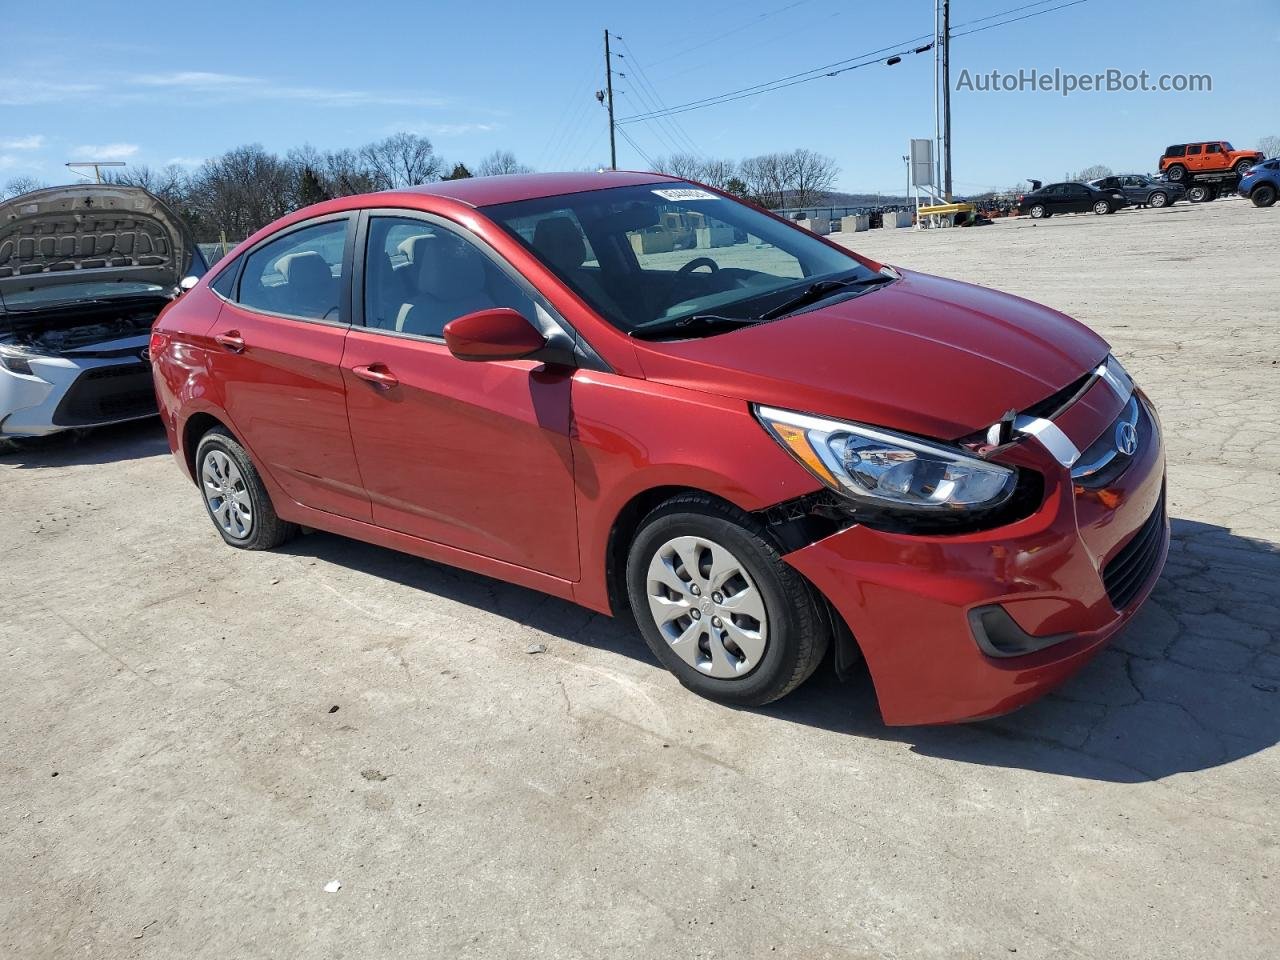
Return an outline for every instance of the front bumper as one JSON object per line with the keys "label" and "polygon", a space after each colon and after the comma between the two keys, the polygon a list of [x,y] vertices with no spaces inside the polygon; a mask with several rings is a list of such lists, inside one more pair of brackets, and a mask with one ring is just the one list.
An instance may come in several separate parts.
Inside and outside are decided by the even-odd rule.
{"label": "front bumper", "polygon": [[149,363],[142,359],[141,352],[147,345],[147,337],[140,337],[135,344],[124,340],[118,356],[97,357],[68,355],[32,357],[28,359],[30,374],[14,372],[0,364],[0,436],[13,437],[43,436],[74,428],[99,426],[156,415],[156,404]]}
{"label": "front bumper", "polygon": [[[1164,451],[1158,427],[1123,472],[1098,490],[1073,484],[1069,472],[1029,440],[1020,454],[1036,461],[1048,480],[1045,498],[1035,514],[1007,526],[974,534],[939,536],[898,535],[855,525],[784,557],[819,589],[846,620],[868,664],[885,722],[893,725],[955,722],[1005,714],[1042,696],[1077,672],[1131,619],[1154,587],[1168,552],[1169,530],[1164,504]],[[1021,656],[995,657],[983,652],[975,638],[970,611],[998,603],[1026,635],[1057,640],[1043,649]],[[1117,592],[1116,579],[1132,569],[1136,548],[1144,550],[1137,582]]]}

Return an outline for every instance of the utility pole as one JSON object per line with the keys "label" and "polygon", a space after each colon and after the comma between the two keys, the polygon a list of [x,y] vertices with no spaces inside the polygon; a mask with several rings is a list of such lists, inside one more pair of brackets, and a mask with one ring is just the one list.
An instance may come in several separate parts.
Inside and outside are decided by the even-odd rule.
{"label": "utility pole", "polygon": [[930,191],[935,197],[941,188],[942,181],[941,168],[942,145],[941,140],[940,107],[940,77],[941,73],[940,60],[942,53],[942,46],[940,38],[940,0],[934,0],[935,13],[934,34],[934,70],[933,75],[934,87],[933,96],[934,119],[933,158],[934,174]]}
{"label": "utility pole", "polygon": [[951,154],[952,150],[950,100],[949,46],[950,42],[949,0],[942,0],[942,70],[943,92],[944,174],[944,187],[946,203],[951,203],[953,199]]}
{"label": "utility pole", "polygon": [[607,28],[604,32],[604,43],[606,66],[606,90],[609,127],[610,150],[611,170],[617,170],[614,111],[612,80],[612,64],[610,50],[610,36]]}

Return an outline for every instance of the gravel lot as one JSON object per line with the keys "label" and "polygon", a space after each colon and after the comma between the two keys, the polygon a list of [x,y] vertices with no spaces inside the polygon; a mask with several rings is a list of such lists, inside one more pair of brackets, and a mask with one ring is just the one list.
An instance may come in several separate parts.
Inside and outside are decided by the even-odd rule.
{"label": "gravel lot", "polygon": [[17,958],[761,957],[1275,957],[1280,935],[1276,782],[1280,782],[1280,501],[1279,211],[1226,202],[947,231],[882,230],[842,238],[884,261],[1003,288],[1063,309],[1098,328],[1161,407],[1167,433],[1175,539],[1167,574],[1137,622],[1078,679],[1044,702],[1000,721],[946,728],[884,728],[865,679],[842,686],[824,674],[766,711],[734,711],[687,695],[625,628],[558,600],[320,533],[268,554],[235,553],[220,542],[152,422],[0,455],[0,670],[0,955]]}

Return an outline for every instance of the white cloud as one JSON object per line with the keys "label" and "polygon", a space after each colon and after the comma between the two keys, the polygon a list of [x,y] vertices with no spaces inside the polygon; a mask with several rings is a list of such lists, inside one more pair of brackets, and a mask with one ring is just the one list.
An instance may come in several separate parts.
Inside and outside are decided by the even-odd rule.
{"label": "white cloud", "polygon": [[498,125],[493,123],[469,122],[460,123],[403,123],[390,125],[386,128],[388,133],[405,132],[426,136],[447,137],[463,136],[468,134],[489,132],[499,129]]}
{"label": "white cloud", "polygon": [[42,148],[45,143],[45,137],[42,135],[31,135],[23,137],[0,139],[0,149],[13,150],[37,150]]}
{"label": "white cloud", "polygon": [[87,160],[125,160],[137,154],[140,148],[135,144],[117,142],[99,145],[82,145],[74,148],[72,152],[76,158]]}
{"label": "white cloud", "polygon": [[98,84],[63,84],[41,80],[37,83],[31,81],[29,76],[15,76],[0,78],[0,106],[27,106],[81,99],[102,90]]}
{"label": "white cloud", "polygon": [[163,91],[201,94],[207,98],[226,100],[263,99],[306,101],[328,106],[362,106],[377,105],[435,107],[445,105],[449,102],[446,98],[395,92],[303,86],[280,83],[261,77],[206,71],[181,71],[167,73],[138,75],[125,81],[148,91]]}
{"label": "white cloud", "polygon": [[18,165],[18,159],[10,155],[0,155],[0,170],[7,169]]}
{"label": "white cloud", "polygon": [[176,156],[170,158],[165,162],[166,166],[175,165],[185,167],[195,167],[199,166],[204,162],[203,158],[196,157]]}

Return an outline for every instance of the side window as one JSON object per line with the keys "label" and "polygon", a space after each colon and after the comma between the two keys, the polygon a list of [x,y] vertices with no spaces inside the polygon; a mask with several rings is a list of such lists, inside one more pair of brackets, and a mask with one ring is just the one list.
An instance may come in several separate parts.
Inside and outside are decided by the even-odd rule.
{"label": "side window", "polygon": [[1189,145],[1186,151],[1187,155],[1192,156],[1200,155],[1202,150],[1201,145]]}
{"label": "side window", "polygon": [[237,259],[226,266],[210,284],[212,289],[225,299],[232,299],[235,278],[241,260]]}
{"label": "side window", "polygon": [[424,220],[386,216],[370,218],[369,224],[364,277],[364,320],[365,326],[421,336],[442,337],[444,326],[453,319],[479,310],[501,307],[513,308],[535,323],[537,319],[534,301],[489,258],[479,247],[452,230]]}
{"label": "side window", "polygon": [[1222,152],[1222,148],[1220,144],[1214,143],[1207,145],[1206,152],[1210,154],[1217,154]]}
{"label": "side window", "polygon": [[1184,145],[1175,145],[1168,148],[1165,155],[1169,157],[1181,157],[1185,155],[1186,150]]}
{"label": "side window", "polygon": [[342,265],[348,221],[344,218],[318,224],[291,232],[260,247],[247,255],[240,285],[238,303],[250,309],[308,319],[341,320],[340,302]]}

